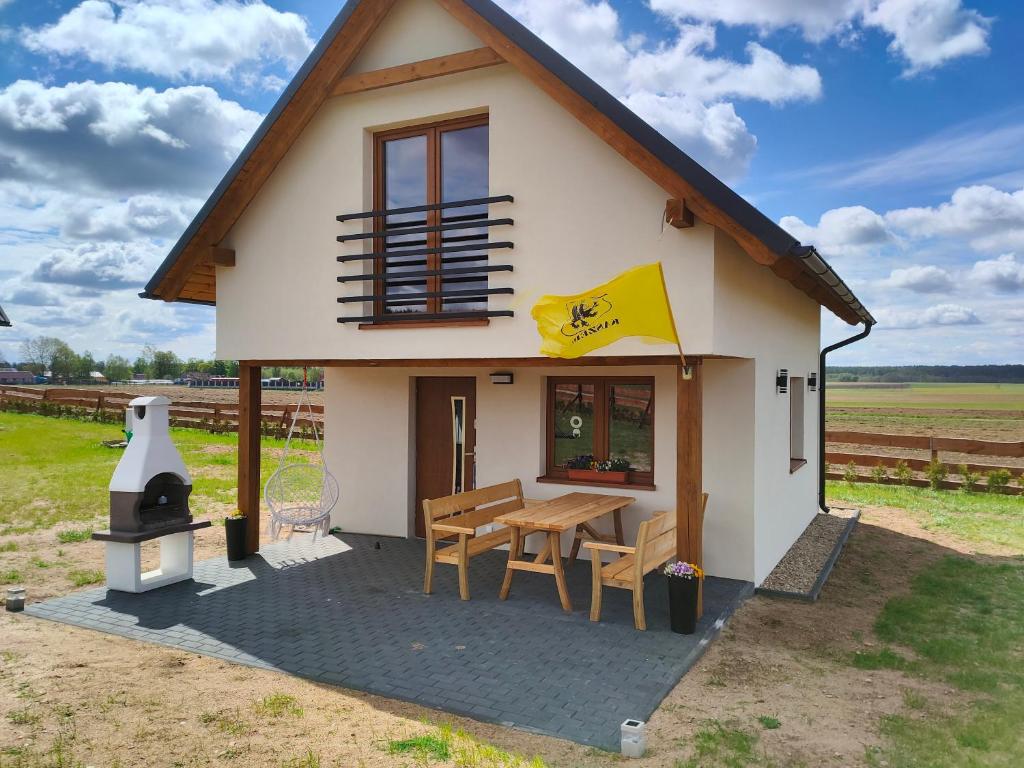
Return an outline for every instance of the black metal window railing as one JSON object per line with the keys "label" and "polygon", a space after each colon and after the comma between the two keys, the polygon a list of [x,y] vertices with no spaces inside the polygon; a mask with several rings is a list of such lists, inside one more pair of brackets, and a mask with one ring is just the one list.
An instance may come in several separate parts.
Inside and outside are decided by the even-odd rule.
{"label": "black metal window railing", "polygon": [[514,219],[491,217],[490,206],[515,202],[511,194],[489,197],[338,215],[337,220],[342,223],[373,220],[369,231],[338,235],[339,243],[361,245],[362,251],[336,257],[339,263],[364,264],[362,273],[343,274],[337,278],[341,284],[357,283],[367,287],[355,294],[338,297],[338,302],[344,307],[359,305],[372,308],[371,314],[355,313],[338,317],[338,323],[374,323],[508,317],[515,315],[511,309],[492,309],[489,296],[513,294],[513,288],[494,284],[491,280],[501,273],[514,271],[511,264],[492,262],[492,252],[512,250],[513,242],[496,234],[513,225]]}

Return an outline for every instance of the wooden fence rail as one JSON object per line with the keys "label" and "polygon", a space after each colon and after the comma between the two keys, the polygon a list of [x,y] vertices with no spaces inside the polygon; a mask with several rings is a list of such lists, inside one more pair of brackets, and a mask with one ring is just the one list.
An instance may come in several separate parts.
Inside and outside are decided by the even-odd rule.
{"label": "wooden fence rail", "polygon": [[924,436],[853,432],[843,431],[826,431],[826,442],[885,447],[894,447],[923,450],[935,452],[941,451],[989,456],[1024,458],[1024,441],[1016,442],[1006,442],[986,441],[968,438],[959,438],[936,436]]}
{"label": "wooden fence rail", "polygon": [[[929,451],[929,459],[836,450],[826,450],[826,460],[829,465],[847,467],[851,463],[858,468],[873,468],[880,465],[887,468],[895,468],[903,464],[912,471],[923,472],[934,462],[942,463],[947,473],[958,476],[965,465],[970,472],[985,476],[992,472],[1008,472],[1018,485],[1003,488],[1004,493],[1019,495],[1024,493],[1024,467],[989,463],[979,464],[971,462],[941,462],[940,452],[989,457],[1024,458],[1024,442],[1002,442],[940,436],[903,435],[841,431],[826,431],[826,443],[833,444],[895,448]],[[962,480],[950,479],[939,483],[941,488],[956,489],[963,486]],[[907,481],[908,486],[927,487],[931,483],[926,479],[910,477]],[[873,476],[857,473],[854,482],[878,482]],[[832,470],[825,475],[830,479],[845,479],[846,472]],[[900,484],[895,478],[886,478],[881,481],[886,484]],[[985,484],[980,484],[979,489],[985,489]]]}
{"label": "wooden fence rail", "polygon": [[[19,409],[48,414],[55,409],[72,408],[91,411],[92,415],[119,418],[127,407],[129,401],[139,396],[133,393],[59,388],[46,389],[0,385],[0,410],[10,403]],[[235,432],[238,428],[239,407],[237,403],[229,403],[192,400],[173,402],[169,410],[171,425],[204,429],[211,432]],[[260,410],[263,433],[282,437],[286,434],[297,404],[264,404]],[[306,414],[296,419],[296,427],[311,432],[313,425],[322,435],[324,428],[323,405],[311,405],[312,420]]]}

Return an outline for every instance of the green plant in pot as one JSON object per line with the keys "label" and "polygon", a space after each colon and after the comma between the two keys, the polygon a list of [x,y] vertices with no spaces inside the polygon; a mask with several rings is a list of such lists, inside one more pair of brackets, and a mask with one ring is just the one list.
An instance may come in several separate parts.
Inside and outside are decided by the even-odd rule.
{"label": "green plant in pot", "polygon": [[229,561],[243,560],[247,556],[246,549],[246,544],[248,521],[244,514],[241,510],[236,510],[233,514],[225,518],[224,523],[226,532],[227,556]]}
{"label": "green plant in pot", "polygon": [[627,483],[629,478],[630,464],[628,459],[621,457],[613,458],[609,460],[599,461],[593,455],[587,454],[573,457],[567,460],[563,466],[571,480],[607,483]]}

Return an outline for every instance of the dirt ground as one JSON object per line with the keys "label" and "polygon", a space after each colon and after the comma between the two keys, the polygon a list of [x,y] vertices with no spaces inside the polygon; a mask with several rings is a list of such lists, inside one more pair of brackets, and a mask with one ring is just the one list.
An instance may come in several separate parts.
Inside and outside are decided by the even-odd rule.
{"label": "dirt ground", "polygon": [[[418,764],[410,757],[386,754],[386,741],[428,731],[431,723],[452,722],[479,739],[525,756],[541,755],[547,765],[568,768],[611,765],[622,758],[554,739],[453,717],[437,711],[120,638],[9,613],[0,614],[0,766],[5,750],[41,753],[60,745],[86,766],[203,766],[258,765],[386,766]],[[915,572],[949,552],[974,553],[977,548],[945,535],[923,530],[907,512],[883,508],[867,508],[818,603],[806,604],[755,597],[744,604],[693,670],[672,691],[650,721],[649,753],[636,766],[670,768],[691,754],[691,736],[710,719],[760,734],[759,748],[780,765],[863,766],[866,749],[879,743],[879,717],[899,711],[908,690],[938,704],[951,690],[893,671],[864,672],[850,665],[851,653],[873,643],[871,628],[875,617],[887,599],[906,590]],[[40,599],[70,590],[65,570],[102,567],[102,548],[94,541],[59,545],[52,530],[3,539],[18,543],[17,551],[0,552],[0,571],[13,567],[29,574],[30,599]],[[222,552],[220,528],[199,532],[197,558]],[[293,696],[296,710],[275,713],[257,705],[266,696]],[[767,714],[782,722],[777,730],[762,730],[756,719]],[[1014,554],[991,546],[978,554],[998,556]],[[33,558],[62,564],[36,568]],[[308,762],[309,749],[321,762]]]}

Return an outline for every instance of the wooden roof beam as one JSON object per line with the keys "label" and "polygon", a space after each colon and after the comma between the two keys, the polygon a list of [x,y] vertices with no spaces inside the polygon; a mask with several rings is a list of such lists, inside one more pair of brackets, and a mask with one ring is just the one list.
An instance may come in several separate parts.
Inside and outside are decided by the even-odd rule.
{"label": "wooden roof beam", "polygon": [[324,53],[281,113],[263,136],[222,195],[215,210],[204,220],[164,280],[159,294],[164,301],[173,301],[178,298],[191,271],[203,257],[207,248],[223,239],[285,154],[283,149],[291,145],[308,123],[391,9],[397,0],[364,0],[355,9],[345,25],[345,33]]}
{"label": "wooden roof beam", "polygon": [[682,199],[671,198],[666,201],[665,216],[665,222],[678,229],[689,228],[694,227],[694,214],[686,205],[686,201]]}
{"label": "wooden roof beam", "polygon": [[331,96],[337,96],[373,90],[498,65],[506,62],[499,54],[488,46],[475,49],[373,71],[344,76],[338,80],[331,92]]}
{"label": "wooden roof beam", "polygon": [[236,263],[236,255],[233,249],[216,246],[210,246],[207,256],[202,262],[216,266],[225,267],[234,267]]}

